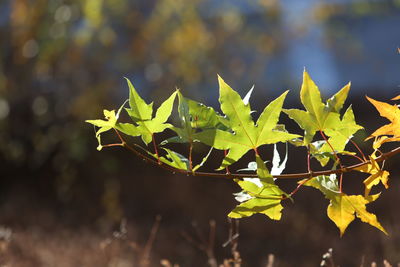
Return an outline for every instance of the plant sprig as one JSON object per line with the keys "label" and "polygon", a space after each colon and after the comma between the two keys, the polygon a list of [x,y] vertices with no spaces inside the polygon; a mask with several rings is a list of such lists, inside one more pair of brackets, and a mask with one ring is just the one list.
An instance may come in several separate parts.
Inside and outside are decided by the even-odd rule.
{"label": "plant sprig", "polygon": [[[124,108],[126,101],[118,111],[104,111],[105,120],[88,120],[88,122],[99,128],[96,132],[99,150],[105,147],[122,147],[126,148],[144,160],[172,172],[195,176],[205,176],[231,179],[239,185],[242,191],[234,195],[240,203],[228,216],[234,218],[243,218],[259,213],[264,214],[271,219],[277,220],[281,219],[283,207],[281,201],[292,198],[303,186],[310,186],[321,191],[330,202],[327,211],[328,216],[340,230],[342,236],[348,225],[357,217],[382,231],[387,233],[374,215],[366,210],[366,205],[376,200],[380,194],[370,195],[371,188],[381,183],[387,188],[389,173],[380,163],[400,152],[400,147],[382,154],[379,149],[385,142],[400,142],[400,112],[398,106],[367,98],[381,114],[389,119],[391,123],[380,128],[370,136],[375,138],[373,144],[374,152],[367,158],[364,153],[352,139],[354,134],[364,128],[357,124],[351,106],[341,113],[350,89],[350,82],[324,103],[321,98],[320,91],[307,72],[304,71],[300,95],[300,99],[306,110],[290,109],[283,109],[283,104],[288,91],[269,103],[255,123],[249,101],[252,90],[242,99],[222,78],[218,76],[220,92],[219,102],[224,115],[220,114],[211,107],[187,98],[178,90],[172,93],[153,114],[153,103],[147,104],[139,95],[131,82],[127,79],[129,90],[129,108]],[[307,173],[280,174],[285,169],[286,159],[281,163],[276,146],[279,142],[307,148]],[[370,174],[363,182],[365,186],[365,195],[346,195],[343,188],[343,178],[350,172],[360,172]],[[212,149],[223,150],[225,155],[219,168],[214,172],[204,172],[198,171],[210,157]],[[246,170],[253,170],[248,174],[233,172],[230,166],[240,160],[249,151],[253,151],[254,159]],[[279,120],[282,110],[304,130],[303,136],[287,132],[285,125],[279,124]],[[259,150],[260,146],[274,145],[273,165],[271,174]],[[282,191],[276,183],[274,179],[295,179],[299,180],[296,188],[289,194]],[[212,148],[196,165],[193,152],[196,143],[202,143]],[[116,133],[119,143],[101,144],[101,135],[111,130]],[[178,98],[178,110],[180,125],[174,125],[167,122],[173,110],[176,95]],[[177,135],[157,144],[155,136],[168,128]],[[183,155],[172,149],[170,143],[188,144],[187,156]],[[123,135],[141,137],[145,147],[135,143],[128,144]],[[346,166],[341,156],[347,155],[357,158],[361,162]],[[325,170],[312,171],[310,161],[315,158]],[[132,122],[119,122],[119,115],[125,109]],[[356,152],[345,150],[349,141],[356,148]],[[331,168],[325,168],[330,160],[333,164]],[[398,96],[392,100],[399,100]]]}

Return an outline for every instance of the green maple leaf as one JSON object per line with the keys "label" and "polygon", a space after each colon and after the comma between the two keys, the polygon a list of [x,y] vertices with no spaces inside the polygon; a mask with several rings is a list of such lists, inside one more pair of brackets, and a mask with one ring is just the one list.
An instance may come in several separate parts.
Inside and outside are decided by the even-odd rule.
{"label": "green maple leaf", "polygon": [[[169,149],[165,148],[163,148],[167,153],[166,157],[160,157],[160,160],[165,163],[175,168],[185,170],[189,170],[189,162],[187,158],[180,154]],[[155,158],[157,156],[153,154],[152,154]]]}
{"label": "green maple leaf", "polygon": [[257,174],[259,178],[251,178],[243,180],[237,180],[238,185],[242,188],[242,192],[247,196],[245,201],[237,206],[227,215],[232,218],[239,218],[248,217],[258,213],[263,214],[274,220],[280,220],[281,218],[283,206],[281,205],[282,197],[286,195],[274,182],[273,178],[266,167],[265,164],[259,156],[256,156],[257,168]]}
{"label": "green maple leaf", "polygon": [[324,131],[330,138],[328,139],[329,143],[323,141],[322,147],[312,146],[311,154],[320,162],[322,166],[325,166],[328,162],[330,158],[335,160],[332,150],[332,147],[337,154],[355,154],[344,150],[346,145],[356,132],[364,127],[357,125],[351,105],[346,111],[341,119],[337,118],[339,120],[335,123],[332,123],[331,127],[324,130]]}
{"label": "green maple leaf", "polygon": [[221,130],[227,129],[227,125],[229,125],[229,121],[216,112],[212,107],[209,107],[203,104],[193,100],[185,98],[187,100],[188,110],[191,121],[191,127],[195,129],[207,129],[212,128],[223,129]]}
{"label": "green maple leaf", "polygon": [[[198,102],[189,99],[183,96],[179,90],[177,93],[179,101],[178,110],[179,117],[181,122],[181,128],[174,126],[170,129],[174,131],[179,135],[163,141],[161,144],[164,145],[168,143],[189,143],[191,146],[193,142],[198,142],[196,136],[198,129],[202,129],[219,128],[226,129],[227,120],[215,112],[213,108],[204,105]],[[205,162],[211,154],[212,148],[198,165],[194,166],[192,171],[195,171],[205,164]]]}
{"label": "green maple leaf", "polygon": [[128,84],[130,93],[129,96],[129,104],[130,108],[126,108],[127,113],[131,118],[135,124],[119,124],[119,129],[126,134],[133,136],[140,136],[145,144],[152,142],[153,134],[162,132],[166,129],[172,127],[172,124],[166,123],[172,111],[173,105],[177,92],[174,92],[168,99],[163,102],[157,110],[155,115],[153,118],[153,103],[147,104],[138,94],[136,90],[130,81],[126,79]]}
{"label": "green maple leaf", "polygon": [[341,237],[350,223],[357,217],[363,222],[367,223],[377,228],[386,234],[387,234],[386,230],[381,225],[378,221],[376,216],[366,210],[366,205],[376,200],[379,196],[379,194],[375,195],[371,195],[366,197],[361,195],[348,195],[338,192],[337,180],[335,175],[329,176],[318,176],[305,183],[304,185],[313,187],[321,191],[330,202],[330,203],[327,209],[327,215],[336,225],[340,231]]}
{"label": "green maple leaf", "polygon": [[326,132],[333,129],[337,128],[336,124],[340,121],[340,115],[339,113],[347,97],[350,87],[350,82],[328,100],[326,104],[322,103],[320,92],[318,88],[309,75],[306,70],[304,70],[303,77],[303,82],[301,88],[300,95],[301,101],[306,110],[288,109],[283,110],[289,117],[296,121],[297,124],[305,131],[305,135],[303,144],[306,145],[310,144],[314,136],[317,131],[322,131]]}
{"label": "green maple leaf", "polygon": [[180,91],[177,93],[179,101],[178,110],[181,127],[175,127],[170,128],[178,134],[178,136],[167,139],[161,144],[172,143],[191,143],[197,141],[196,136],[198,129],[202,129],[202,130],[215,128],[220,129],[226,129],[228,128],[224,125],[228,125],[228,120],[217,113],[213,108],[187,98],[182,95]]}
{"label": "green maple leaf", "polygon": [[100,128],[96,131],[96,137],[98,141],[99,144],[97,148],[99,151],[102,149],[101,138],[101,134],[108,131],[112,129],[119,129],[120,127],[118,121],[119,116],[126,102],[127,101],[125,101],[118,110],[116,114],[114,110],[103,110],[103,115],[104,113],[105,120],[98,119],[96,120],[86,120],[86,122]]}
{"label": "green maple leaf", "polygon": [[287,91],[268,105],[263,111],[255,124],[251,116],[251,112],[250,105],[245,103],[236,91],[226,84],[222,78],[218,76],[220,93],[219,101],[221,105],[221,109],[228,118],[230,127],[232,132],[225,131],[218,129],[205,130],[195,135],[200,141],[217,149],[225,150],[229,150],[219,169],[222,169],[240,159],[244,154],[250,150],[254,150],[257,155],[257,148],[262,145],[284,142],[298,137],[298,135],[291,134],[284,131],[275,130],[281,112],[283,103],[287,93]]}
{"label": "green maple leaf", "polygon": [[103,112],[105,119],[105,120],[98,119],[96,120],[86,120],[86,122],[100,128],[96,131],[96,137],[98,141],[99,146],[98,144],[97,150],[101,150],[102,149],[101,138],[101,134],[110,130],[114,128],[117,122],[117,117],[114,110],[108,111],[110,110],[104,110]]}

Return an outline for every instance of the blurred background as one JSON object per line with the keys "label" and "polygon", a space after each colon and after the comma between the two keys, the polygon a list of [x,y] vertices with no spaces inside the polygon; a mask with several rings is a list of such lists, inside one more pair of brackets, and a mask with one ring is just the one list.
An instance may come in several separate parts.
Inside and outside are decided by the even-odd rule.
{"label": "blurred background", "polygon": [[[367,153],[370,143],[363,145],[363,139],[380,125],[386,123],[365,99],[366,94],[384,102],[399,94],[400,77],[398,47],[400,43],[400,1],[359,1],[337,0],[326,1],[230,0],[143,0],[2,0],[0,6],[0,263],[12,266],[137,266],[157,215],[162,217],[150,254],[150,266],[160,266],[161,258],[183,266],[207,266],[207,255],[188,240],[194,221],[207,239],[209,220],[216,221],[215,254],[218,262],[230,257],[230,248],[221,247],[228,238],[229,225],[225,216],[236,204],[231,194],[239,190],[233,182],[223,180],[175,175],[149,165],[123,149],[106,149],[98,153],[93,128],[83,120],[101,118],[103,109],[117,109],[129,94],[123,77],[130,78],[143,98],[158,105],[178,87],[187,96],[218,109],[217,72],[243,96],[255,83],[255,89],[251,101],[253,108],[259,110],[285,90],[292,89],[284,107],[300,107],[299,92],[304,66],[319,86],[324,97],[329,97],[350,80],[353,86],[347,104],[352,103],[358,123],[367,128],[366,132],[357,134],[356,139]],[[288,202],[281,222],[271,222],[261,215],[240,221],[239,249],[245,266],[266,266],[269,254],[274,254],[278,266],[317,266],[328,249],[333,247],[335,262],[345,267],[386,259],[394,264],[400,261],[399,170],[394,159],[385,164],[392,173],[391,186],[371,208],[391,235],[386,236],[366,224],[354,221],[343,238],[326,215],[327,201],[315,190],[304,188],[297,194],[295,206]],[[306,170],[305,150],[291,157],[286,173]],[[355,180],[359,185],[361,177],[351,179],[349,174],[348,189],[362,190],[350,184]],[[294,182],[285,181],[280,184],[289,190],[295,187]],[[282,121],[293,125],[291,130],[302,132],[282,114]],[[223,158],[216,155],[211,161],[218,162]],[[272,153],[267,146],[265,153]]]}

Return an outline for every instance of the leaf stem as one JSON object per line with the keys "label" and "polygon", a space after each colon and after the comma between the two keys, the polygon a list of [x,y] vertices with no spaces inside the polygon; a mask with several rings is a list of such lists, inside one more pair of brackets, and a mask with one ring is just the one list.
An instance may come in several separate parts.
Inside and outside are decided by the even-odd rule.
{"label": "leaf stem", "polygon": [[193,169],[192,156],[193,144],[192,140],[188,140],[190,141],[189,150],[189,169],[192,173]]}
{"label": "leaf stem", "polygon": [[[311,174],[309,178],[305,179],[299,183],[297,187],[289,194],[289,197],[292,197],[300,188],[302,186],[307,182],[313,178],[313,177]],[[289,198],[287,197],[283,199]]]}
{"label": "leaf stem", "polygon": [[111,144],[105,144],[100,146],[104,148],[107,147],[113,147],[120,146],[124,147],[124,144],[122,143],[115,143]]}
{"label": "leaf stem", "polygon": [[310,152],[310,145],[308,145],[307,148],[307,168],[309,169],[307,169],[310,174],[311,172],[311,165],[310,161],[311,157]]}
{"label": "leaf stem", "polygon": [[[310,173],[310,177],[300,182],[297,186],[289,195],[290,198],[291,197],[300,189],[301,185],[302,186],[307,182],[313,178],[313,173],[311,169],[311,160],[310,145],[308,145],[307,148],[307,163],[308,173]],[[288,198],[288,197],[283,198],[285,199]]]}
{"label": "leaf stem", "polygon": [[366,159],[363,160],[363,159],[356,155],[354,155],[349,154],[349,155],[346,156],[350,156],[355,158],[361,162],[364,162]]}
{"label": "leaf stem", "polygon": [[[230,173],[229,168],[228,166],[224,169],[226,169],[226,175],[231,175],[231,171]],[[226,157],[228,153],[227,150],[224,150],[224,157]]]}
{"label": "leaf stem", "polygon": [[[332,145],[331,145],[329,141],[321,129],[320,132],[320,133],[323,138],[330,147],[336,159],[336,161],[342,169],[343,167],[343,166],[340,159]],[[343,177],[343,173],[341,173],[339,181],[339,192],[342,193]]]}
{"label": "leaf stem", "polygon": [[126,143],[124,139],[122,137],[118,130],[114,128],[115,131],[122,144],[125,144]]}
{"label": "leaf stem", "polygon": [[152,134],[152,141],[155,153],[157,157],[158,165],[161,165],[160,157],[158,151],[156,143],[154,134]]}
{"label": "leaf stem", "polygon": [[354,145],[361,155],[365,162],[367,159],[365,155],[358,145],[352,140],[350,138],[350,142]]}
{"label": "leaf stem", "polygon": [[[121,142],[121,144],[116,144],[112,146],[121,146],[126,148],[136,155],[142,158],[144,161],[149,162],[155,164],[159,164],[151,158],[146,155],[143,154],[139,152],[131,146],[127,144],[123,137],[120,134],[118,130],[114,129],[118,136]],[[145,149],[135,144],[133,145],[142,149]],[[103,147],[106,147],[106,145],[103,145]]]}

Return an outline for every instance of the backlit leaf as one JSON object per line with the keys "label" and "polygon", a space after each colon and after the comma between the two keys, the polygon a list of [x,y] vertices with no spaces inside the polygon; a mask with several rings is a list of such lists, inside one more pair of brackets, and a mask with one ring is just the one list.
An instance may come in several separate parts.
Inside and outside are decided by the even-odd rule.
{"label": "backlit leaf", "polygon": [[234,218],[241,218],[251,216],[258,213],[263,214],[274,220],[280,220],[283,207],[281,204],[282,198],[286,193],[281,190],[274,182],[273,178],[269,172],[261,158],[257,156],[256,159],[258,168],[257,169],[257,173],[259,177],[257,182],[250,180],[238,180],[236,181],[243,190],[239,199],[244,201],[228,214],[229,217]]}
{"label": "backlit leaf", "polygon": [[220,102],[222,110],[229,120],[229,124],[233,132],[229,132],[216,129],[207,130],[200,132],[197,136],[200,141],[217,149],[229,150],[219,169],[222,169],[240,159],[244,154],[250,150],[257,151],[257,148],[262,145],[288,141],[299,136],[282,131],[275,130],[287,91],[268,105],[261,114],[255,125],[251,115],[250,104],[245,104],[237,92],[236,92],[219,77],[220,93]]}
{"label": "backlit leaf", "polygon": [[383,126],[377,130],[373,133],[367,139],[374,137],[387,136],[392,136],[384,139],[380,139],[379,145],[374,144],[376,148],[379,148],[381,144],[387,142],[400,141],[400,108],[396,105],[391,105],[387,103],[378,101],[368,97],[365,97],[372,103],[379,112],[381,116],[386,118],[391,121],[391,123]]}
{"label": "backlit leaf", "polygon": [[166,164],[174,168],[188,171],[189,169],[189,163],[188,159],[184,156],[174,151],[167,148],[161,148],[166,152],[166,156],[161,156],[156,154],[149,151],[146,151],[149,155],[158,160],[158,158],[161,162]]}
{"label": "backlit leaf", "polygon": [[86,120],[86,122],[100,128],[96,131],[96,137],[98,141],[99,144],[97,149],[100,151],[102,148],[100,135],[103,133],[108,131],[114,128],[117,122],[117,118],[114,110],[108,111],[110,110],[105,110],[103,111],[105,119],[106,120],[99,120],[101,119],[93,120]]}
{"label": "backlit leaf", "polygon": [[301,88],[300,95],[301,101],[306,110],[288,109],[283,110],[289,117],[296,121],[299,126],[304,130],[305,130],[304,145],[307,145],[311,143],[314,136],[317,131],[326,131],[330,129],[334,129],[337,122],[340,121],[339,117],[339,113],[347,97],[350,87],[350,83],[343,87],[343,88],[327,101],[327,104],[323,104],[321,98],[320,91],[307,72],[304,69],[303,78],[303,82]]}
{"label": "backlit leaf", "polygon": [[371,225],[377,228],[386,234],[387,234],[386,230],[381,225],[378,221],[376,216],[366,210],[366,205],[376,200],[380,195],[372,195],[365,197],[361,195],[348,195],[338,192],[337,183],[333,182],[331,176],[318,176],[305,183],[304,185],[314,187],[321,191],[330,202],[330,203],[327,209],[327,215],[336,225],[340,231],[340,235],[342,236],[350,223],[357,217],[362,221]]}
{"label": "backlit leaf", "polygon": [[[173,105],[177,92],[174,92],[168,99],[163,102],[157,110],[154,118],[152,117],[153,109],[153,103],[147,105],[144,100],[139,96],[131,82],[126,78],[130,90],[129,101],[130,108],[125,109],[137,128],[133,131],[125,131],[124,133],[130,134],[130,132],[132,136],[139,136],[139,134],[146,145],[151,142],[153,138],[153,134],[163,132],[165,129],[173,127],[171,124],[166,123],[172,111]],[[134,130],[131,126],[129,130]]]}
{"label": "backlit leaf", "polygon": [[191,143],[197,141],[196,137],[197,129],[209,129],[211,128],[226,129],[226,125],[225,127],[224,124],[229,124],[227,120],[215,112],[215,110],[200,103],[189,99],[183,96],[179,90],[177,94],[178,94],[179,103],[178,108],[179,118],[181,123],[181,127],[172,127],[171,130],[175,131],[179,136],[169,138],[161,143],[163,144],[170,143]]}
{"label": "backlit leaf", "polygon": [[[327,164],[330,158],[334,159],[335,158],[332,151],[332,146],[337,154],[353,154],[344,150],[346,145],[356,132],[364,128],[361,126],[356,124],[354,114],[351,105],[344,114],[342,119],[337,121],[337,123],[333,124],[331,128],[327,128],[324,132],[330,137],[328,140],[329,144],[323,140],[323,145],[314,151],[312,153],[315,158],[320,161],[321,165],[324,166]],[[330,153],[331,155],[329,158],[322,153]]]}
{"label": "backlit leaf", "polygon": [[146,104],[144,100],[140,97],[135,88],[131,82],[128,78],[125,78],[127,82],[129,89],[129,103],[130,109],[127,109],[129,115],[134,122],[146,120],[150,120],[152,118],[153,108],[153,103],[149,104]]}
{"label": "backlit leaf", "polygon": [[166,158],[162,157],[159,159],[163,162],[166,163],[171,166],[175,168],[185,170],[189,170],[189,162],[187,158],[180,154],[169,149],[165,148],[163,148],[167,153]]}
{"label": "backlit leaf", "polygon": [[365,190],[365,196],[368,196],[370,192],[372,187],[379,184],[381,182],[387,190],[389,187],[388,183],[389,177],[389,172],[381,169],[378,163],[373,157],[369,157],[371,162],[372,163],[364,165],[356,169],[357,170],[366,173],[371,174],[369,177],[364,180]]}
{"label": "backlit leaf", "polygon": [[274,144],[274,151],[273,155],[272,164],[271,175],[279,175],[282,173],[286,166],[286,163],[288,159],[288,147],[286,143],[286,147],[285,158],[281,161],[280,156],[278,151],[277,148],[276,144]]}

